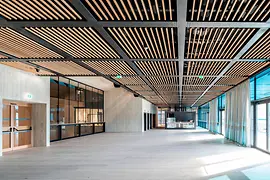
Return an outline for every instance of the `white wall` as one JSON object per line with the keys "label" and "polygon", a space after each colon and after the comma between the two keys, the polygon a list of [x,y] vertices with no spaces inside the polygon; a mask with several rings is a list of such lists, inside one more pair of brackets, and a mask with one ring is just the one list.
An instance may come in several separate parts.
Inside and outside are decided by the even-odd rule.
{"label": "white wall", "polygon": [[[0,155],[2,155],[2,115],[3,99],[8,100],[13,100],[27,102],[35,104],[35,103],[39,103],[46,104],[46,110],[47,114],[46,121],[46,145],[49,146],[50,144],[50,121],[49,117],[50,111],[50,77],[39,77],[33,74],[29,73],[6,66],[0,64],[0,129],[1,133],[0,138]],[[25,95],[28,93],[32,94],[32,99],[27,99]]]}
{"label": "white wall", "polygon": [[134,95],[126,90],[122,88],[114,88],[109,91],[105,91],[105,104],[104,113],[106,125],[106,132],[143,132],[143,112],[153,113],[157,112],[156,111],[156,107],[152,104],[145,100],[139,97],[134,97]]}
{"label": "white wall", "polygon": [[104,106],[104,113],[106,125],[106,132],[141,132],[142,122],[142,115],[141,117],[142,111],[142,99],[138,97],[134,97],[133,94],[122,88],[115,88],[109,91],[105,91],[104,95],[105,101]]}

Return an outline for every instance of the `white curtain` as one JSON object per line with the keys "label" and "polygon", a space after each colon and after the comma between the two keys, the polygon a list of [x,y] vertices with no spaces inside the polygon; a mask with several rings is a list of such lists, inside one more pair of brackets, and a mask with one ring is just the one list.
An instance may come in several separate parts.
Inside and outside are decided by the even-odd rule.
{"label": "white curtain", "polygon": [[209,130],[212,132],[217,133],[218,131],[217,132],[217,127],[218,111],[218,102],[216,97],[215,99],[210,102],[209,105]]}
{"label": "white curtain", "polygon": [[250,84],[249,80],[247,80],[226,93],[226,110],[225,108],[226,114],[225,135],[225,137],[236,142],[245,146],[250,146]]}

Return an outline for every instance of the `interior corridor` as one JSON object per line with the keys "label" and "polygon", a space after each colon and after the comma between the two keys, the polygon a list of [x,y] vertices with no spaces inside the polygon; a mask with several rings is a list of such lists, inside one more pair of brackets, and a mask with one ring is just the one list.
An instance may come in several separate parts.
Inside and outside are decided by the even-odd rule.
{"label": "interior corridor", "polygon": [[223,139],[221,135],[214,135],[203,129],[195,130],[154,130],[142,133],[103,133],[92,136],[88,136],[51,143],[51,146],[47,148],[33,148],[25,150],[7,153],[0,157],[0,179],[7,180],[17,180],[28,179],[35,180],[39,179],[54,180],[61,180],[88,179],[95,180],[99,179],[110,180],[131,180],[136,179],[140,180],[161,179],[179,180],[184,179],[235,179],[239,180],[246,179],[269,179],[270,175],[270,156],[256,149],[240,147]]}

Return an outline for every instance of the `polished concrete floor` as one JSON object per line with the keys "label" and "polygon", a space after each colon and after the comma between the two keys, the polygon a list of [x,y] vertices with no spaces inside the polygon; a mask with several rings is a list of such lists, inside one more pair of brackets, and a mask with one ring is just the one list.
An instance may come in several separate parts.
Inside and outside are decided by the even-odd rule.
{"label": "polished concrete floor", "polygon": [[52,143],[50,147],[46,148],[34,148],[5,154],[0,159],[0,180],[21,180],[26,179],[37,180],[41,179],[46,180],[108,180],[177,180],[199,179],[226,180],[270,179],[270,155],[261,152],[255,149],[240,147],[223,139],[221,135],[213,135],[202,129],[196,130],[153,130],[143,133],[106,133],[66,140]]}

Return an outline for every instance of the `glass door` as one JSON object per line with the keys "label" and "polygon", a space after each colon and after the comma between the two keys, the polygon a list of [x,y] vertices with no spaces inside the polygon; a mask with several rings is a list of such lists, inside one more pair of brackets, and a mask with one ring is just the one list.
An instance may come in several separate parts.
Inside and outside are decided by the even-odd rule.
{"label": "glass door", "polygon": [[263,104],[256,104],[256,147],[257,147],[263,150],[267,150],[267,117],[266,110],[267,112],[267,107],[266,103],[261,103]]}
{"label": "glass door", "polygon": [[13,103],[8,103],[4,102],[3,113],[3,121],[2,123],[3,127],[2,132],[3,136],[2,143],[3,147],[3,152],[20,149],[30,147],[32,144],[32,139],[31,130],[32,132],[31,123],[31,105],[27,104],[22,104],[18,105]]}

